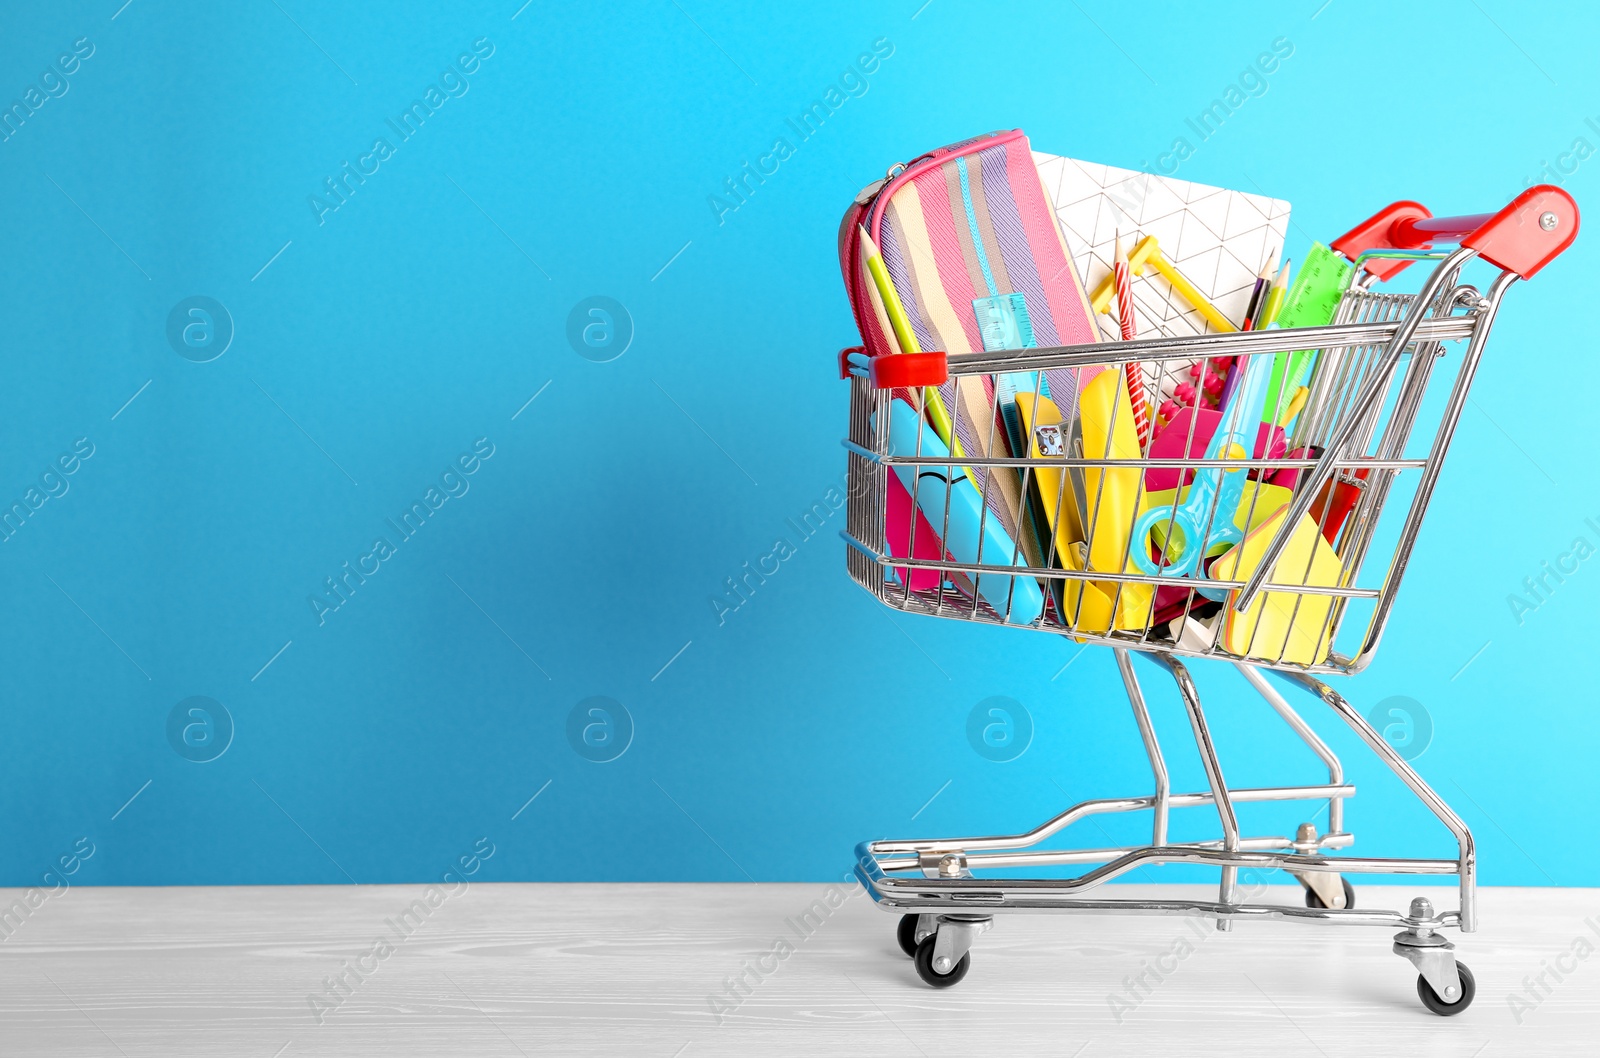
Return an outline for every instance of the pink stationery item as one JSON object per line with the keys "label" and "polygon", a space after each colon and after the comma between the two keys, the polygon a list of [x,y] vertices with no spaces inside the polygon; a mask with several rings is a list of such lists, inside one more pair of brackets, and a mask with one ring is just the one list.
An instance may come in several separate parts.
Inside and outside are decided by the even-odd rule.
{"label": "pink stationery item", "polygon": [[[1183,407],[1178,409],[1165,426],[1157,431],[1147,452],[1150,459],[1177,459],[1201,456],[1205,451],[1221,419],[1221,413],[1217,409]],[[1180,470],[1173,468],[1150,468],[1145,471],[1145,489],[1147,493],[1161,491],[1178,487]],[[1194,470],[1184,471],[1183,485],[1191,483],[1194,477]]]}
{"label": "pink stationery item", "polygon": [[[920,155],[864,189],[846,213],[839,232],[840,264],[866,352],[873,360],[897,351],[904,356],[908,346],[872,302],[877,284],[860,253],[862,230],[879,249],[885,274],[904,315],[905,328],[919,350],[951,355],[1021,348],[1089,344],[1097,338],[1093,316],[1026,137],[1019,129],[983,135]],[[954,453],[977,459],[1006,456],[1017,440],[995,426],[997,414],[1009,428],[1008,401],[975,375],[949,376],[937,390],[949,417],[950,436],[942,438]],[[1028,523],[1016,502],[1024,476],[1006,467],[996,488],[987,487],[992,468],[968,465],[971,482],[1001,526],[1023,543],[1030,539]],[[1099,368],[1049,368],[1037,373],[1018,371],[1013,383],[1051,394],[1065,419],[1077,420],[1076,398]]]}
{"label": "pink stationery item", "polygon": [[[923,514],[917,510],[909,493],[896,475],[890,473],[887,491],[885,535],[890,555],[897,557],[909,556],[917,560],[952,561],[951,557],[942,550],[936,531]],[[925,569],[909,570],[904,567],[894,567],[894,572],[905,584],[909,575],[911,591],[937,591],[942,578],[940,571]],[[915,518],[914,552],[912,548],[912,524],[913,514]]]}
{"label": "pink stationery item", "polygon": [[[1148,451],[1148,459],[1175,459],[1197,457],[1203,455],[1221,419],[1221,412],[1211,408],[1177,408],[1167,424],[1158,429]],[[1259,424],[1253,458],[1279,459],[1285,455],[1286,442],[1283,428]],[[1145,489],[1147,493],[1178,487],[1179,470],[1172,468],[1149,468],[1145,474]],[[1296,471],[1277,471],[1268,483],[1292,487]],[[1194,470],[1184,471],[1184,485],[1193,481]],[[1195,422],[1192,438],[1190,434],[1190,422]]]}
{"label": "pink stationery item", "polygon": [[[1118,306],[1118,320],[1122,339],[1128,341],[1136,339],[1136,328],[1129,261],[1119,234],[1116,240],[1113,280]],[[1142,369],[1137,361],[1128,361],[1124,367],[1138,441],[1141,450],[1148,446],[1151,434],[1147,400]]]}

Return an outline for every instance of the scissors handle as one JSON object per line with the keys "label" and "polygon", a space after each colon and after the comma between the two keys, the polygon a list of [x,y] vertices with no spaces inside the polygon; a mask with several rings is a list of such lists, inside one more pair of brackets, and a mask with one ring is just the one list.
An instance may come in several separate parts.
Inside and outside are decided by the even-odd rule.
{"label": "scissors handle", "polygon": [[[1242,540],[1243,534],[1234,523],[1233,516],[1240,502],[1247,470],[1240,468],[1236,470],[1209,469],[1201,471],[1182,503],[1148,509],[1134,524],[1130,558],[1144,573],[1179,577],[1194,575],[1204,553],[1221,544],[1232,545]],[[1158,566],[1149,556],[1149,543],[1156,526],[1170,520],[1166,547],[1162,548],[1164,565]],[[1176,533],[1181,534],[1182,548],[1179,558],[1170,562],[1165,561]],[[1201,589],[1209,597],[1221,597]]]}
{"label": "scissors handle", "polygon": [[[1200,550],[1196,545],[1200,534],[1198,521],[1188,502],[1174,507],[1163,506],[1147,510],[1134,523],[1130,556],[1134,564],[1145,574],[1179,577],[1188,576],[1198,565]],[[1164,522],[1170,522],[1162,564],[1157,564],[1149,555],[1149,544],[1156,527]],[[1174,534],[1180,534],[1184,544],[1177,560],[1168,560]]]}
{"label": "scissors handle", "polygon": [[[1169,506],[1155,508],[1145,512],[1134,524],[1130,552],[1131,561],[1144,573],[1182,577],[1196,575],[1206,551],[1219,544],[1237,544],[1244,536],[1233,521],[1249,471],[1241,466],[1236,469],[1207,468],[1198,472],[1186,498]],[[1238,449],[1247,457],[1255,441],[1255,420],[1265,396],[1268,374],[1261,364],[1251,364],[1247,357],[1238,368],[1244,373],[1205,450],[1205,459],[1220,459]],[[1170,522],[1166,546],[1163,550],[1163,569],[1148,557],[1152,532],[1164,519]],[[1176,561],[1166,562],[1176,533],[1181,533],[1182,549]],[[1200,589],[1209,598],[1222,598],[1222,594]]]}

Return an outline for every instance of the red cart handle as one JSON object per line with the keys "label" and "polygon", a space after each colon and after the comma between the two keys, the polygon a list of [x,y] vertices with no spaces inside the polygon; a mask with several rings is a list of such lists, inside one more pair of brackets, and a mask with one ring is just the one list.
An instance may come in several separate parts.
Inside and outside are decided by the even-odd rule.
{"label": "red cart handle", "polygon": [[[1579,211],[1570,194],[1552,185],[1536,185],[1526,190],[1498,212],[1451,217],[1435,218],[1422,204],[1406,201],[1392,203],[1333,242],[1332,249],[1353,261],[1364,251],[1387,249],[1427,249],[1438,243],[1453,243],[1476,250],[1482,258],[1527,280],[1571,245],[1579,230]],[[1382,281],[1406,268],[1412,262],[1402,259],[1375,259],[1365,262],[1364,269]]]}
{"label": "red cart handle", "polygon": [[947,353],[939,351],[910,354],[885,354],[869,358],[863,346],[843,348],[838,355],[839,377],[844,380],[851,376],[852,361],[859,363],[864,361],[870,381],[876,389],[917,388],[943,385],[948,379]]}

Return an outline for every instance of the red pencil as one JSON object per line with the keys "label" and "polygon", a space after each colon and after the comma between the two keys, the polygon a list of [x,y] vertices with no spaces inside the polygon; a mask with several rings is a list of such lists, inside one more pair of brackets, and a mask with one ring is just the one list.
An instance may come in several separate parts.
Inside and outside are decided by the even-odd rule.
{"label": "red pencil", "polygon": [[[1119,233],[1116,238],[1113,271],[1113,281],[1118,303],[1118,317],[1122,339],[1135,340],[1136,330],[1129,261]],[[1147,447],[1150,435],[1146,393],[1140,363],[1131,360],[1123,365],[1134,416],[1134,422],[1141,449]]]}

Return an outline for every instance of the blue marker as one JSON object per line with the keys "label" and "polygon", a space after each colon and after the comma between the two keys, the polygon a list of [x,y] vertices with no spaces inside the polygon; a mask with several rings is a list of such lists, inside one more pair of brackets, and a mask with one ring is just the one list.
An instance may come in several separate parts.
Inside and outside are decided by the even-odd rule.
{"label": "blue marker", "polygon": [[[947,474],[953,467],[895,465],[893,469],[931,526],[944,527],[948,503],[948,524],[943,546],[957,563],[990,565],[1026,567],[1029,563],[994,514],[986,513],[981,495],[974,489],[966,487],[952,489]],[[995,573],[976,577],[979,595],[1010,624],[1026,624],[1037,620],[1043,608],[1043,595],[1034,577]],[[917,412],[902,400],[891,401],[890,455],[917,456],[919,436],[921,456],[949,460],[949,450]]]}

